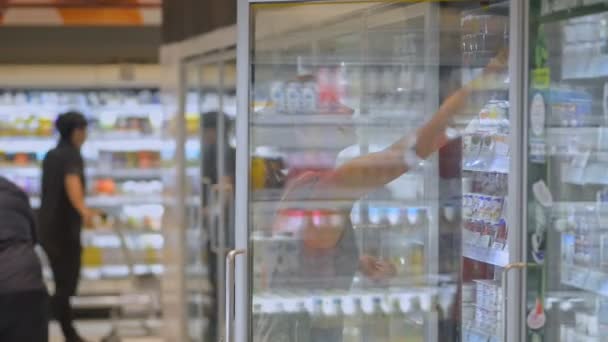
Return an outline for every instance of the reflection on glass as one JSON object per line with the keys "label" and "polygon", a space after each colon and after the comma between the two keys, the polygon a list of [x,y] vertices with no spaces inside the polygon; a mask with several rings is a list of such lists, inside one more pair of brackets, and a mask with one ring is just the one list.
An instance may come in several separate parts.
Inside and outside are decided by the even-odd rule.
{"label": "reflection on glass", "polygon": [[[507,102],[491,94],[506,92],[506,14],[496,29],[486,18],[479,32],[471,30],[483,47],[465,48],[472,63],[463,69],[463,48],[460,44],[461,19],[474,14],[456,6],[441,6],[431,3],[385,5],[380,2],[283,5],[253,5],[253,33],[250,129],[250,236],[252,247],[252,341],[409,341],[459,341],[457,287],[460,275],[460,211],[463,176],[460,168],[470,162],[472,172],[486,173],[483,184],[492,183],[493,192],[483,194],[484,210],[475,221],[492,222],[495,233],[491,238],[501,252],[506,246],[506,228],[500,227],[501,211],[506,193],[504,169],[509,167],[508,158],[496,158],[503,150],[508,132]],[[427,22],[443,18],[456,26],[442,29],[452,33],[454,43],[440,50],[437,30],[425,30]],[[440,83],[461,76],[461,84],[445,85],[445,94],[439,92]],[[462,149],[476,150],[478,156],[462,162]],[[481,279],[491,285],[494,279],[487,274]],[[471,137],[462,148],[461,136]],[[302,34],[297,25],[305,27],[309,35]],[[439,21],[433,23],[438,30],[441,25]]]}

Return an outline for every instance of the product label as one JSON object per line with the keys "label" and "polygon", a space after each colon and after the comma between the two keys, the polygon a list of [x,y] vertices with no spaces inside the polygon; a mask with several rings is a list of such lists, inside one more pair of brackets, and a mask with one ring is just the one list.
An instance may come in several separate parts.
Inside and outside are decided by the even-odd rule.
{"label": "product label", "polygon": [[540,89],[545,89],[549,88],[550,84],[550,69],[548,68],[537,68],[532,71],[532,83],[535,88]]}
{"label": "product label", "polygon": [[545,124],[546,116],[546,111],[545,100],[542,94],[538,91],[533,97],[530,107],[530,118],[531,132],[536,136],[542,136],[544,133]]}

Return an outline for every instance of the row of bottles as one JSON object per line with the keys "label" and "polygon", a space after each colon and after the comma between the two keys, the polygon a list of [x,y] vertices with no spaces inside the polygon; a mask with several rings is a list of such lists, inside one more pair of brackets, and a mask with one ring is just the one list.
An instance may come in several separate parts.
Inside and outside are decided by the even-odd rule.
{"label": "row of bottles", "polygon": [[[274,309],[272,314],[264,311],[265,305],[254,302],[253,311],[254,315],[253,322],[255,331],[265,331],[272,330],[273,341],[292,341],[295,337],[300,342],[335,342],[341,336],[339,340],[347,342],[403,342],[418,341],[423,338],[423,323],[427,314],[418,300],[413,300],[410,307],[406,312],[396,308],[391,311],[381,296],[373,296],[369,301],[362,297],[353,297],[348,306],[344,297],[311,298],[308,303],[300,302],[293,306],[288,302],[277,301],[272,305]],[[254,334],[254,341],[263,339]],[[292,311],[287,310],[292,307]]]}

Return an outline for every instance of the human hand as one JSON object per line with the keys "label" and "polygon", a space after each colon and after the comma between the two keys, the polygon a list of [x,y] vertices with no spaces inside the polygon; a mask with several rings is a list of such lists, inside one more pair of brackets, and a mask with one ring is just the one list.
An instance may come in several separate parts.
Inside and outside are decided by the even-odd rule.
{"label": "human hand", "polygon": [[93,228],[97,226],[101,223],[101,219],[104,215],[105,214],[101,211],[97,209],[88,208],[84,208],[81,212],[81,216],[83,221],[84,226],[87,227]]}
{"label": "human hand", "polygon": [[384,260],[379,259],[375,257],[367,255],[365,255],[360,258],[360,269],[365,276],[375,281],[379,281],[387,279],[392,277],[396,275],[396,268],[391,262]]}
{"label": "human hand", "polygon": [[484,69],[484,73],[499,73],[503,72],[508,68],[509,54],[509,49],[505,47],[500,50],[495,57],[493,57]]}

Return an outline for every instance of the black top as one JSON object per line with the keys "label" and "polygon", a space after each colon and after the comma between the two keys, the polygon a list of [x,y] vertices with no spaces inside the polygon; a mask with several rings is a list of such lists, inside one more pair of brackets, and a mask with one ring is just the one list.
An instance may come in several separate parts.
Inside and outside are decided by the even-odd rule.
{"label": "black top", "polygon": [[[217,145],[214,144],[205,146],[203,150],[202,173],[203,179],[207,179],[210,185],[218,184],[219,179],[218,175],[217,154]],[[236,152],[234,148],[228,144],[225,145],[224,171],[225,175],[235,178],[235,174]],[[207,192],[205,187],[203,190],[203,205],[207,206]]]}
{"label": "black top", "polygon": [[42,169],[41,205],[39,214],[40,236],[43,243],[63,244],[80,244],[80,233],[82,222],[81,216],[71,203],[68,197],[65,187],[65,177],[69,174],[77,174],[85,186],[84,167],[84,162],[79,150],[68,142],[60,141],[56,148],[49,151],[44,158]]}
{"label": "black top", "polygon": [[[205,146],[203,152],[203,177],[208,178],[212,185],[218,183],[217,151],[217,145],[214,144]],[[224,171],[226,176],[230,176],[234,177],[235,173],[236,152],[234,148],[227,143],[224,148],[226,157],[224,159]]]}
{"label": "black top", "polygon": [[26,194],[14,184],[0,176],[0,294],[37,290],[44,290],[45,286],[43,282],[40,262],[34,250],[36,238],[34,217]]}

